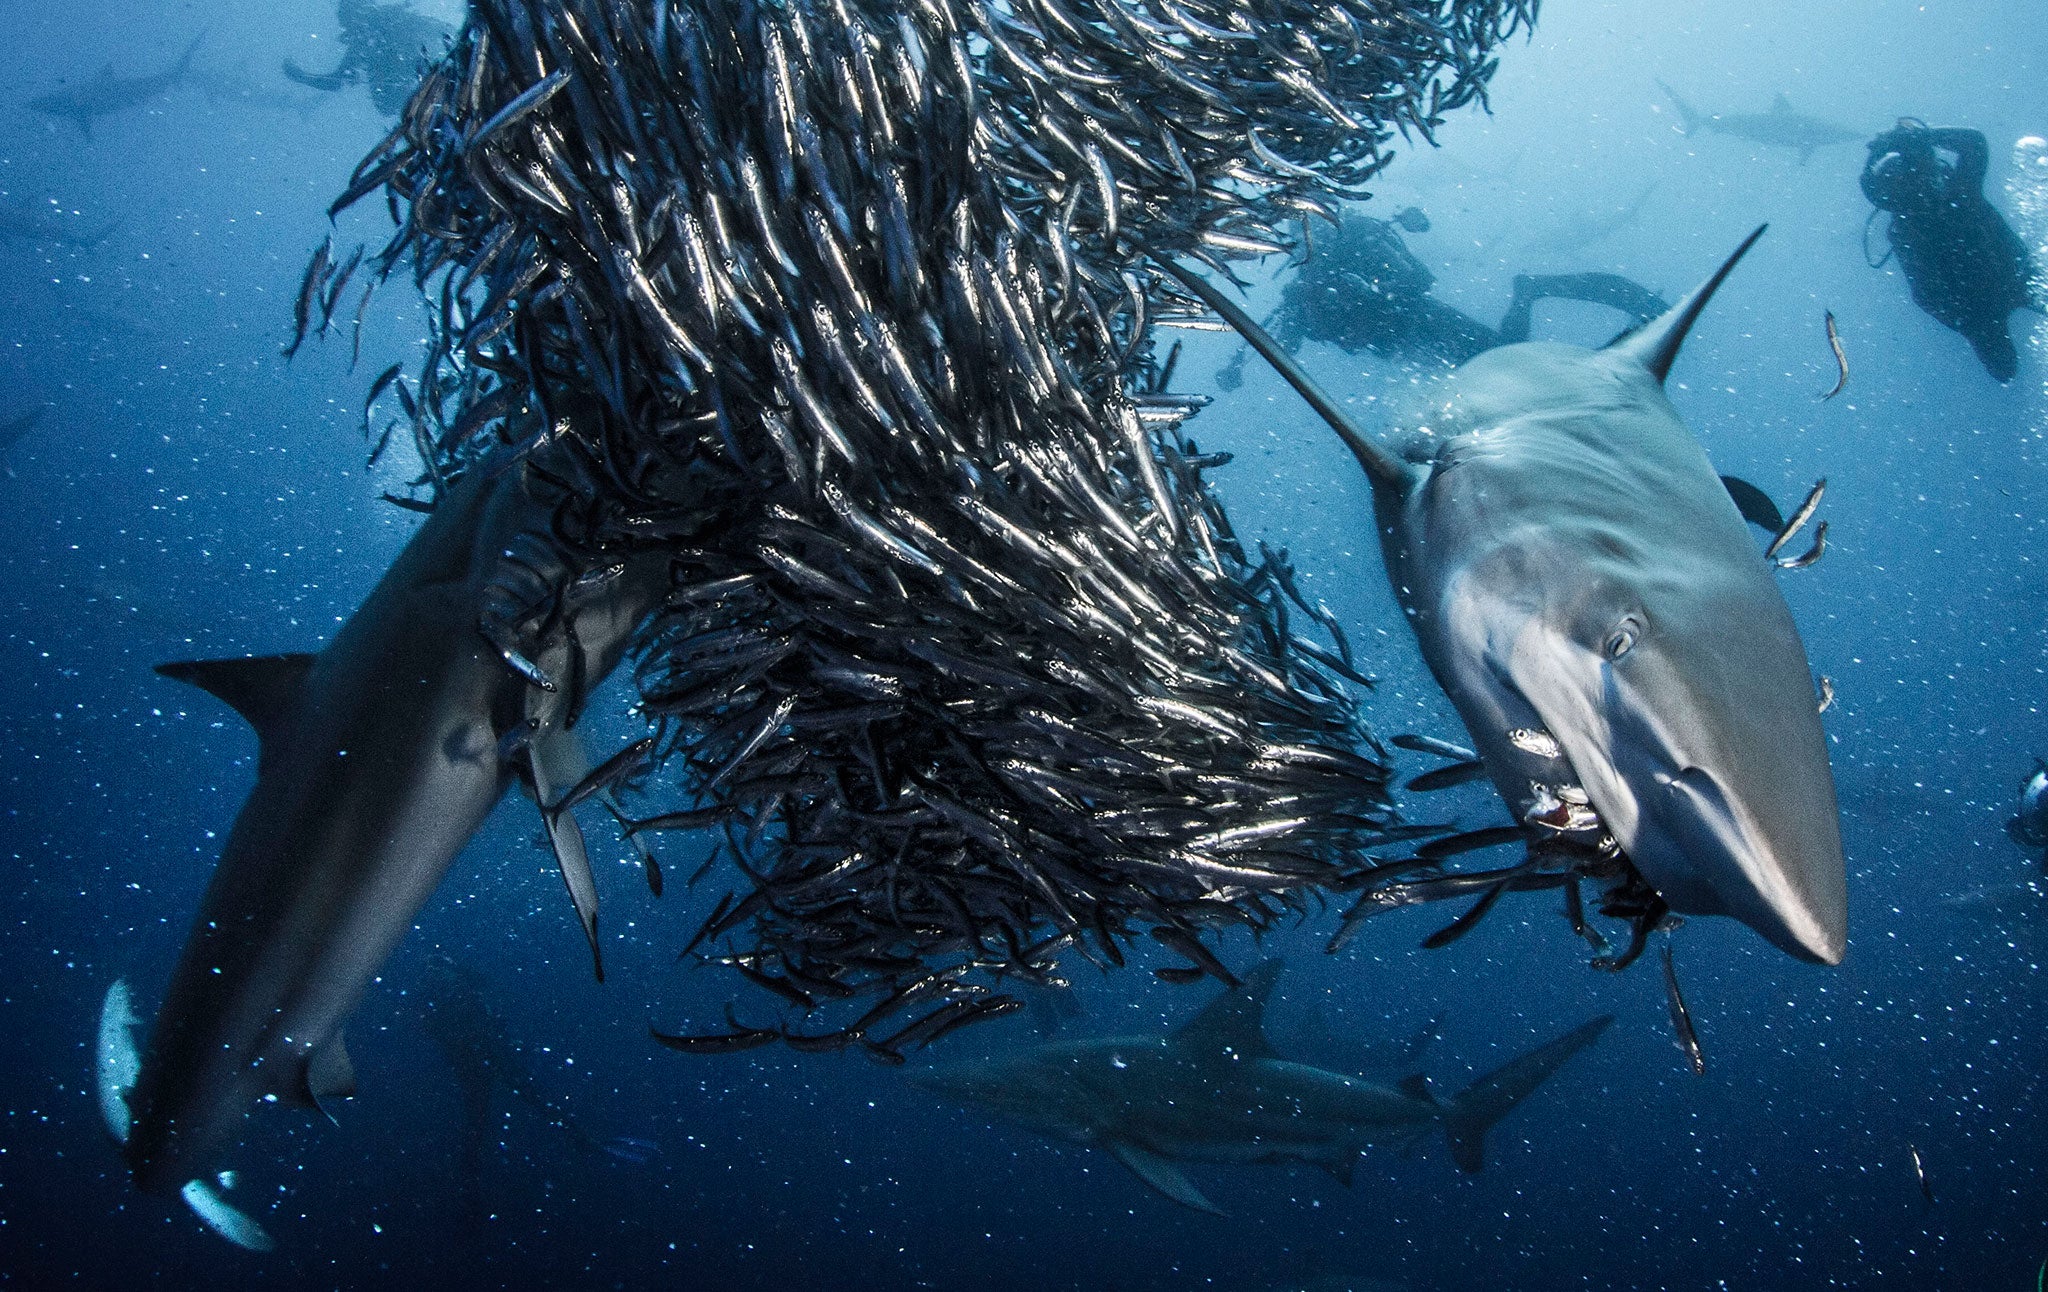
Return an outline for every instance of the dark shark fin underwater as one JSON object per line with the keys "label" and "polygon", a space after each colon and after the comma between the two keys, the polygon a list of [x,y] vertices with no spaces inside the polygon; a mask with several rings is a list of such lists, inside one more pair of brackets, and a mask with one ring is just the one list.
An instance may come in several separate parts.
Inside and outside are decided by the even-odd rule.
{"label": "dark shark fin underwater", "polygon": [[1122,1141],[1111,1141],[1103,1146],[1144,1183],[1174,1202],[1196,1210],[1219,1216],[1225,1215],[1221,1208],[1208,1199],[1177,1164],[1144,1148]]}
{"label": "dark shark fin underwater", "polygon": [[262,756],[267,754],[317,656],[309,653],[293,653],[273,656],[172,662],[159,665],[154,670],[160,675],[198,687],[226,703],[248,722],[259,738]]}
{"label": "dark shark fin underwater", "polygon": [[1478,1173],[1484,1166],[1484,1141],[1486,1134],[1578,1052],[1594,1043],[1614,1020],[1613,1015],[1603,1015],[1475,1080],[1443,1105],[1443,1117],[1452,1157],[1461,1172]]}
{"label": "dark shark fin underwater", "polygon": [[534,736],[527,750],[533,794],[543,816],[549,842],[592,953],[595,976],[600,983],[605,979],[597,927],[598,896],[584,835],[568,801],[570,793],[586,779],[590,765],[579,734],[572,729],[551,725]]}
{"label": "dark shark fin underwater", "polygon": [[1616,340],[1607,349],[1636,359],[1661,383],[1666,380],[1687,335],[1720,285],[1769,226],[1762,223],[1747,236],[1708,279],[1662,316]]}
{"label": "dark shark fin underwater", "polygon": [[1244,1059],[1277,1057],[1264,1032],[1264,1012],[1283,965],[1279,960],[1266,960],[1254,968],[1239,989],[1224,991],[1172,1035],[1177,1044],[1192,1050],[1227,1052]]}

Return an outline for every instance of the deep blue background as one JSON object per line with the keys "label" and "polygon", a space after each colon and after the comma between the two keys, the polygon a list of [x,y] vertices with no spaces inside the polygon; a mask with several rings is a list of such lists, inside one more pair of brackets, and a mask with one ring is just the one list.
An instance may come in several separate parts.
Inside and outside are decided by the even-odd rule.
{"label": "deep blue background", "polygon": [[[1850,956],[1837,970],[1800,967],[1724,920],[1689,923],[1677,946],[1711,1070],[1693,1079],[1670,1043],[1656,967],[1598,975],[1544,897],[1510,903],[1450,950],[1415,950],[1444,912],[1389,915],[1335,959],[1320,954],[1331,914],[1267,943],[1290,961],[1273,1025],[1288,1051],[1333,1065],[1440,1016],[1444,1036],[1423,1066],[1450,1087],[1598,1011],[1621,1021],[1495,1137],[1486,1174],[1461,1179],[1438,1148],[1370,1156],[1350,1191],[1310,1168],[1193,1169],[1229,1221],[1176,1209],[1100,1153],[1056,1147],[933,1100],[857,1056],[680,1057],[649,1045],[645,1025],[707,1024],[729,982],[672,960],[721,887],[651,900],[623,862],[604,881],[612,983],[599,989],[526,805],[510,802],[463,858],[349,1031],[363,1088],[335,1128],[280,1111],[251,1121],[241,1199],[277,1196],[275,1256],[241,1254],[127,1184],[99,1129],[89,1081],[94,1020],[107,983],[126,974],[151,1008],[252,769],[253,739],[218,705],[150,674],[162,659],[312,648],[334,630],[408,533],[412,518],[371,501],[404,467],[366,476],[353,423],[368,375],[413,352],[422,326],[400,290],[380,298],[354,375],[342,341],[279,359],[299,272],[351,163],[384,128],[360,90],[322,99],[281,80],[278,59],[328,66],[336,34],[326,1],[0,5],[0,200],[115,234],[90,251],[0,243],[0,415],[49,404],[0,488],[12,556],[0,570],[0,911],[0,1280],[27,1286],[182,1286],[206,1278],[309,1286],[1134,1287],[1396,1286],[1414,1288],[2027,1288],[2048,1249],[2041,904],[2000,824],[2044,731],[2043,352],[2030,347],[2009,389],[1859,256],[1858,144],[1797,158],[1716,134],[1681,137],[1656,75],[1709,111],[1760,111],[1781,90],[1800,108],[1874,134],[1903,112],[1988,133],[1997,195],[2013,139],[2048,128],[2037,0],[1700,5],[1551,0],[1536,40],[1506,50],[1490,117],[1463,115],[1380,185],[1381,213],[1418,201],[1436,226],[1409,239],[1451,302],[1494,318],[1519,269],[1615,268],[1675,296],[1761,218],[1773,229],[1720,296],[1674,373],[1674,397],[1717,461],[1789,502],[1825,473],[1832,554],[1783,586],[1839,703],[1828,715],[1853,873]],[[1385,679],[1371,710],[1383,731],[1458,732],[1386,598],[1352,464],[1257,365],[1196,430],[1240,459],[1218,475],[1242,528],[1288,544]],[[600,1139],[630,1134],[662,1145],[645,1165],[585,1154],[522,1104],[498,1109],[481,1225],[464,1226],[453,1171],[459,1112],[447,1066],[418,1022],[426,955],[441,948],[479,967],[541,1084]],[[204,26],[201,77],[144,110],[101,122],[91,143],[20,105],[66,78],[163,66]],[[1133,972],[1108,981],[1077,967],[1081,1031],[1156,1031],[1207,997]],[[1418,373],[1312,346],[1307,361],[1382,424],[1425,393]],[[1542,249],[1646,190],[1639,222],[1574,250]],[[1855,376],[1830,403],[1821,310],[1838,315]],[[1024,1019],[955,1035],[942,1058],[1024,1040]],[[1179,384],[1202,389],[1233,347],[1198,335]],[[1543,314],[1549,334],[1599,340],[1607,320],[1561,307]],[[1939,1201],[1922,1206],[1906,1145],[1925,1157]],[[694,869],[695,844],[674,842],[670,873]],[[621,692],[604,720],[630,732]]]}

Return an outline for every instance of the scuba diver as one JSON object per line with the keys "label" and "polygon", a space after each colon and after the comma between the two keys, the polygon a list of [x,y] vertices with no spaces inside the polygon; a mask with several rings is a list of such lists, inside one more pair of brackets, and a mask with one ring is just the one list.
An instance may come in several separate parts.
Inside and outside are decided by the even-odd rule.
{"label": "scuba diver", "polygon": [[383,114],[397,116],[418,84],[420,60],[439,56],[454,33],[446,24],[411,11],[409,0],[380,5],[364,0],[339,0],[336,10],[344,52],[338,65],[328,74],[309,73],[287,58],[282,66],[286,77],[299,84],[322,91],[337,91],[360,82],[367,84],[373,105]]}
{"label": "scuba diver", "polygon": [[2024,244],[1982,193],[1989,159],[1984,134],[1967,128],[1932,129],[1914,118],[1902,118],[1896,128],[1872,140],[1859,184],[1877,211],[1889,212],[1889,255],[1895,254],[1910,286],[1912,298],[1925,312],[1969,341],[1986,370],[1999,382],[2009,382],[2017,373],[2017,352],[2009,330],[2008,315],[2018,308],[2044,309],[2029,290],[2031,268]]}
{"label": "scuba diver", "polygon": [[[1489,349],[1529,339],[1535,303],[1545,298],[1578,300],[1615,308],[1637,325],[1660,315],[1669,307],[1657,294],[1620,275],[1600,272],[1515,276],[1513,298],[1498,327],[1492,327],[1433,297],[1433,273],[1408,249],[1395,225],[1416,227],[1409,210],[1389,221],[1347,213],[1333,241],[1310,257],[1283,290],[1281,303],[1265,327],[1292,354],[1306,339],[1330,343],[1352,354],[1364,349],[1387,357],[1436,360],[1454,367]],[[1241,385],[1245,352],[1241,350],[1218,374],[1218,385],[1228,391]]]}

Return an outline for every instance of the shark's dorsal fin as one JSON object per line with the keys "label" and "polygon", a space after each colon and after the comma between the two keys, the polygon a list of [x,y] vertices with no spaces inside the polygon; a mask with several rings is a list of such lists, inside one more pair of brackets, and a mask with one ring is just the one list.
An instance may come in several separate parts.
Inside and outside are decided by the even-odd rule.
{"label": "shark's dorsal fin", "polygon": [[1205,1196],[1175,1163],[1147,1149],[1122,1141],[1110,1141],[1103,1146],[1145,1183],[1173,1201],[1194,1209],[1221,1216],[1226,1214]]}
{"label": "shark's dorsal fin", "polygon": [[279,728],[317,656],[308,652],[261,657],[173,662],[156,666],[157,674],[201,688],[229,705],[249,723],[261,740],[268,741]]}
{"label": "shark's dorsal fin", "polygon": [[1610,344],[1609,350],[1638,362],[1661,383],[1665,381],[1690,329],[1723,281],[1768,226],[1759,225],[1707,280],[1662,316]]}
{"label": "shark's dorsal fin", "polygon": [[1782,91],[1775,95],[1770,111],[1774,114],[1784,114],[1793,112],[1792,105],[1787,97]]}
{"label": "shark's dorsal fin", "polygon": [[1266,1004],[1283,963],[1277,960],[1266,960],[1253,969],[1240,988],[1225,991],[1174,1032],[1172,1040],[1174,1047],[1207,1053],[1226,1052],[1243,1059],[1273,1057],[1273,1052],[1264,1034],[1263,1020]]}
{"label": "shark's dorsal fin", "polygon": [[1334,430],[1375,483],[1404,488],[1412,482],[1413,473],[1394,456],[1381,447],[1336,404],[1281,345],[1233,301],[1206,282],[1162,255],[1153,255],[1154,261],[1224,318],[1287,381]]}

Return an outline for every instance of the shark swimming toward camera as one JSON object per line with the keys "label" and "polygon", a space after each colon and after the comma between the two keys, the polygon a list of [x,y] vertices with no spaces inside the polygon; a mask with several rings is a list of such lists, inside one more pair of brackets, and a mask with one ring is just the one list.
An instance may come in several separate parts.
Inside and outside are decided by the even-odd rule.
{"label": "shark swimming toward camera", "polygon": [[1373,440],[1239,307],[1201,279],[1164,265],[1243,334],[1338,433],[1368,474],[1388,577],[1434,675],[1463,718],[1486,772],[1520,824],[1535,833],[1617,845],[1674,912],[1732,915],[1798,959],[1837,964],[1846,948],[1846,879],[1836,796],[1809,663],[1789,610],[1724,483],[1665,395],[1664,383],[1686,335],[1717,287],[1764,230],[1759,227],[1706,282],[1663,316],[1598,351],[1541,341],[1496,347],[1453,371],[1427,433],[1398,455]]}
{"label": "shark swimming toward camera", "polygon": [[133,77],[118,77],[110,64],[104,66],[97,77],[72,86],[35,97],[26,104],[32,110],[74,122],[87,140],[92,139],[92,124],[97,118],[140,106],[156,98],[184,79],[189,73],[195,53],[204,37],[204,33],[194,39],[177,61],[164,71]]}
{"label": "shark swimming toward camera", "polygon": [[1274,1052],[1264,1033],[1263,1015],[1282,964],[1270,960],[1168,1035],[1101,1038],[1039,1045],[1012,1057],[954,1065],[915,1075],[912,1083],[955,1102],[978,1106],[1048,1137],[1104,1149],[1165,1197],[1194,1209],[1222,1214],[1177,1165],[1182,1162],[1233,1164],[1299,1161],[1322,1167],[1348,1186],[1360,1154],[1373,1145],[1409,1143],[1441,1126],[1456,1165],[1468,1174],[1483,1168],[1485,1135],[1574,1055],[1598,1039],[1613,1017],[1599,1017],[1483,1076],[1447,1100],[1438,1100],[1419,1074],[1389,1084],[1284,1059]]}
{"label": "shark swimming toward camera", "polygon": [[587,764],[572,724],[589,694],[608,676],[667,589],[666,557],[635,556],[579,570],[550,538],[557,494],[537,461],[545,445],[475,466],[441,500],[357,612],[321,653],[163,665],[158,671],[210,691],[248,719],[261,741],[256,782],[230,833],[139,1063],[134,1056],[127,984],[116,982],[103,1008],[99,1066],[102,1110],[140,1188],[181,1193],[211,1228],[245,1247],[268,1244],[258,1223],[231,1208],[209,1179],[251,1107],[270,1100],[316,1109],[355,1085],[340,1030],[455,858],[517,777],[539,800],[586,935],[596,951],[596,891],[570,806],[607,788],[577,781]]}
{"label": "shark swimming toward camera", "polygon": [[1682,132],[1689,137],[1702,129],[1748,140],[1766,146],[1797,151],[1799,164],[1804,165],[1817,148],[1858,141],[1864,137],[1860,132],[1796,111],[1783,93],[1776,95],[1770,109],[1763,113],[1701,114],[1660,79],[1656,83],[1671,100],[1680,117]]}

